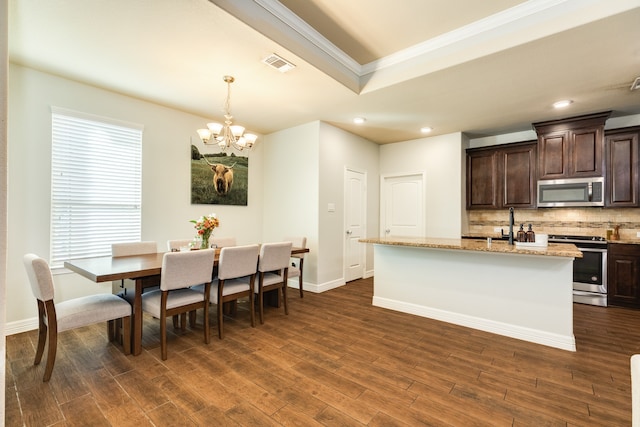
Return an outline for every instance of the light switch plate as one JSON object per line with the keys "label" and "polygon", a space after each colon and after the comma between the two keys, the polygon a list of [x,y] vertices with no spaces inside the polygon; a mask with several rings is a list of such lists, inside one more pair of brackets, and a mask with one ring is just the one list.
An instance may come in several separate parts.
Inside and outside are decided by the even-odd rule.
{"label": "light switch plate", "polygon": [[335,204],[333,203],[328,203],[328,212],[335,212]]}
{"label": "light switch plate", "polygon": [[639,237],[640,239],[640,231],[637,232],[637,237]]}
{"label": "light switch plate", "polygon": [[496,232],[501,232],[502,230],[502,228],[500,227],[494,227],[493,231]]}

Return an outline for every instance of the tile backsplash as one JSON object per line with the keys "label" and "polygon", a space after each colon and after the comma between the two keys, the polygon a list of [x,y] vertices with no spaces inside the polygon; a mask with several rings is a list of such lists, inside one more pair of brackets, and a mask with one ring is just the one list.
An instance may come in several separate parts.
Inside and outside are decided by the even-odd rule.
{"label": "tile backsplash", "polygon": [[[515,209],[514,215],[515,221],[515,230],[519,229],[519,224],[524,224],[526,231],[528,224],[532,224],[535,233],[598,236],[606,237],[607,230],[612,230],[619,224],[620,240],[640,241],[636,233],[640,231],[640,208],[615,209],[595,208],[555,208],[541,209]],[[469,230],[467,234],[472,235],[493,236],[499,234],[493,228],[504,228],[504,233],[508,233],[509,219],[509,212],[507,208],[503,210],[471,210],[467,211]]]}

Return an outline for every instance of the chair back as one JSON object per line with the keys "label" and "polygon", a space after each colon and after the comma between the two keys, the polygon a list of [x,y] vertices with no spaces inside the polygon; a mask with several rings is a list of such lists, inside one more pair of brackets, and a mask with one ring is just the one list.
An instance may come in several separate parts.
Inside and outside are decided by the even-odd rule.
{"label": "chair back", "polygon": [[193,242],[193,239],[184,239],[182,240],[169,240],[167,241],[167,245],[168,251],[179,251],[181,247],[189,246],[190,243]]}
{"label": "chair back", "polygon": [[211,282],[212,273],[214,264],[215,250],[211,249],[183,252],[168,252],[164,254],[161,275],[160,289],[164,291],[168,290],[184,288],[201,284]]}
{"label": "chair back", "polygon": [[54,299],[54,285],[52,273],[47,262],[43,259],[34,254],[24,254],[23,261],[34,297],[42,302]]}
{"label": "chair back", "polygon": [[217,248],[222,248],[227,247],[236,246],[236,238],[234,237],[213,237],[210,241],[210,243],[215,244]]}
{"label": "chair back", "polygon": [[284,269],[288,267],[291,254],[292,242],[288,241],[289,242],[269,243],[264,244],[261,246],[258,266],[258,271],[263,272],[267,272]]}
{"label": "chair back", "polygon": [[145,241],[141,242],[137,242],[115,243],[112,244],[112,257],[118,257],[138,255],[157,253],[157,245],[155,241]]}
{"label": "chair back", "polygon": [[218,266],[218,279],[223,280],[242,277],[255,274],[257,268],[259,252],[259,247],[256,243],[252,245],[228,247],[221,248]]}
{"label": "chair back", "polygon": [[[293,247],[302,248],[306,248],[307,242],[307,238],[303,236],[293,236],[291,237],[285,237],[284,240],[287,241],[291,241]],[[300,253],[302,254],[297,254],[293,255],[293,257],[298,258],[304,258],[305,254],[306,253]]]}

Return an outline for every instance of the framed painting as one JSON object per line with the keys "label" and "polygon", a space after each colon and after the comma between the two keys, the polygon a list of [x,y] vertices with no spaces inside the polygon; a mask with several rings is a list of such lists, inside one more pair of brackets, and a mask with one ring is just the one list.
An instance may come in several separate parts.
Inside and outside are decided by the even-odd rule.
{"label": "framed painting", "polygon": [[241,205],[247,207],[248,193],[248,157],[225,152],[211,153],[203,153],[192,143],[191,148],[191,204]]}

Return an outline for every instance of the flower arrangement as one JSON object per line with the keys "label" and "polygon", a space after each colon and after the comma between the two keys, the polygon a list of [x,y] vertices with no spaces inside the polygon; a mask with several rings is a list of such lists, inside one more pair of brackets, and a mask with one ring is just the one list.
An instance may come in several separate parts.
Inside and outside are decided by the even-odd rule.
{"label": "flower arrangement", "polygon": [[210,215],[206,216],[202,216],[197,220],[190,220],[197,232],[197,237],[201,239],[201,249],[209,248],[209,239],[214,229],[219,226],[219,221],[215,213],[211,213]]}

